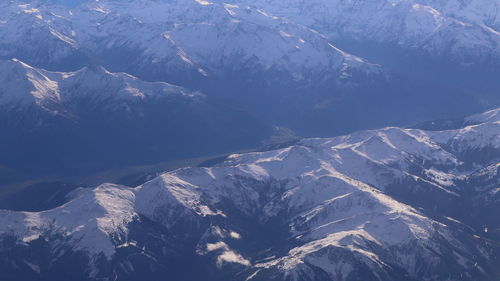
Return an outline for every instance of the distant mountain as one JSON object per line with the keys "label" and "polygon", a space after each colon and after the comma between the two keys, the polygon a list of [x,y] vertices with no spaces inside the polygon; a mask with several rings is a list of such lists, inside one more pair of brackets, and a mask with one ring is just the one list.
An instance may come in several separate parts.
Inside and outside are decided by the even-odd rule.
{"label": "distant mountain", "polygon": [[412,127],[415,128],[427,130],[434,130],[438,131],[454,129],[462,128],[462,127],[470,125],[474,125],[486,122],[490,122],[499,119],[500,110],[492,110],[483,114],[479,114],[466,117],[461,117],[450,119],[446,119],[438,120],[423,122]]}
{"label": "distant mountain", "polygon": [[[497,105],[498,101],[494,76],[494,66],[483,67],[483,60],[494,64],[498,51],[496,33],[482,30],[477,24],[467,28],[445,16],[435,16],[429,7],[414,7],[405,1],[392,5],[375,2],[353,4],[317,1],[306,5],[291,1],[280,2],[266,1],[243,2],[236,4],[189,0],[163,1],[88,1],[75,7],[34,0],[27,4],[16,1],[1,4],[2,27],[0,34],[5,39],[0,46],[0,56],[8,59],[17,58],[33,66],[58,71],[75,71],[87,65],[101,65],[112,72],[126,72],[147,81],[162,81],[201,91],[210,96],[232,101],[254,113],[273,125],[289,127],[306,136],[324,136],[348,132],[357,129],[394,124],[410,124],[419,121],[467,114]],[[441,60],[432,71],[419,65],[429,56],[448,60],[444,56],[456,61],[466,57],[475,61],[471,67],[481,66],[483,72],[456,73]],[[396,51],[390,46],[383,46],[384,57],[372,56],[372,41],[401,45],[402,50]],[[361,52],[351,44],[343,44],[350,38],[333,36],[331,31],[323,27],[335,28],[334,32],[351,35],[370,52]],[[364,20],[371,11],[380,9],[381,15]],[[428,56],[423,53],[427,46],[433,46]],[[306,22],[304,18],[314,19],[314,23]],[[488,83],[479,83],[476,78],[481,78]],[[468,78],[474,77],[475,83],[471,84]],[[471,36],[478,40],[464,40]],[[409,75],[406,70],[419,73]],[[393,66],[393,62],[401,63],[398,67]],[[359,55],[352,55],[345,48]],[[469,81],[465,87],[461,81]]]}
{"label": "distant mountain", "polygon": [[478,3],[392,1],[277,1],[269,0],[227,3],[189,0],[83,1],[13,0],[0,2],[0,57],[2,61],[0,129],[5,138],[0,139],[0,174],[9,174],[20,169],[34,171],[42,167],[62,174],[61,166],[76,171],[136,163],[151,163],[174,158],[216,154],[236,149],[259,147],[272,133],[272,127],[284,128],[294,134],[309,137],[326,137],[349,133],[356,130],[389,126],[408,126],[422,121],[462,116],[497,106],[500,102],[498,78],[496,18],[494,4],[487,11]]}
{"label": "distant mountain", "polygon": [[498,32],[498,17],[500,6],[496,1],[447,1],[405,0],[401,1],[385,0],[363,1],[327,1],[323,0],[305,1],[292,1],[260,0],[249,3],[243,0],[237,3],[255,6],[271,13],[305,25],[327,35],[334,40],[358,40],[366,42],[374,41],[387,45],[401,46],[403,48],[419,50],[426,53],[432,57],[447,57],[452,60],[467,64],[477,64],[481,62],[498,63],[500,59],[500,36]]}
{"label": "distant mountain", "polygon": [[90,169],[97,170],[108,166],[136,164],[152,161],[199,155],[205,153],[224,152],[249,146],[257,146],[266,135],[271,133],[271,129],[255,119],[252,115],[229,104],[208,98],[202,93],[162,82],[146,82],[125,73],[112,73],[99,66],[86,67],[74,72],[51,72],[32,67],[18,60],[0,61],[0,131],[3,136],[0,141],[1,163],[9,167],[27,171],[36,170],[42,171]]}
{"label": "distant mountain", "polygon": [[0,211],[1,226],[0,269],[1,276],[18,280],[135,280],[139,278],[154,280],[167,277],[177,280],[195,280],[201,278],[225,280],[496,280],[499,276],[495,270],[500,224],[480,211],[498,211],[498,162],[500,158],[499,108],[467,119],[470,124],[454,130],[432,131],[391,127],[327,139],[305,139],[292,146],[275,150],[229,156],[225,161],[210,167],[181,169],[166,173],[136,188],[106,184],[93,189],[81,189],[72,193],[68,202],[57,208],[39,213]]}
{"label": "distant mountain", "polygon": [[426,1],[421,1],[425,4],[436,7],[438,9],[447,16],[470,22],[489,27],[497,31],[500,30],[500,3],[493,1],[478,0],[462,1],[457,0],[449,1],[432,1],[428,0]]}
{"label": "distant mountain", "polygon": [[234,0],[233,2],[242,5],[248,5],[265,11],[274,16],[278,16],[303,25],[325,35],[330,42],[346,51],[381,65],[390,70],[419,80],[433,81],[438,84],[451,85],[482,96],[495,104],[499,102],[497,92],[500,85],[495,77],[500,68],[500,32],[499,18],[500,4],[496,1],[485,1],[479,0],[471,1],[409,0],[397,1],[389,0],[355,1],[326,0],[296,1],[260,0],[256,1]]}
{"label": "distant mountain", "polygon": [[[257,10],[224,4],[210,4],[194,1],[126,1],[90,1],[73,9],[41,1],[32,1],[28,4],[4,3],[2,13],[3,23],[2,36],[6,39],[0,49],[4,56],[16,57],[41,67],[54,68],[60,63],[69,61],[79,69],[81,62],[71,57],[82,53],[86,58],[115,70],[125,71],[150,80],[170,80],[193,78],[201,79],[207,76],[214,76],[220,79],[225,75],[233,75],[236,70],[240,76],[252,77],[259,73],[272,79],[279,76],[282,84],[289,80],[299,82],[317,82],[330,79],[337,80],[342,75],[349,75],[352,67],[369,73],[370,67],[360,59],[341,51],[330,44],[318,33],[285,20],[275,18]],[[47,36],[46,44],[21,47],[25,41],[40,39]],[[25,28],[24,32],[17,32],[20,27]],[[41,52],[46,54],[41,62]],[[249,71],[244,76],[243,70]]]}

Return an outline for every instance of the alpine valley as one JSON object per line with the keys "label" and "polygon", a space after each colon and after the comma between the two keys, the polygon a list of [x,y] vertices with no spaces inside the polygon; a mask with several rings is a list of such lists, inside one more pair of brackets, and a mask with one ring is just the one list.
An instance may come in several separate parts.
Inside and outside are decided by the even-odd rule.
{"label": "alpine valley", "polygon": [[[500,40],[496,1],[484,3],[451,1],[397,1],[387,0],[353,1],[320,0],[308,1],[236,1],[229,3],[188,0],[90,0],[86,1],[56,0],[8,0],[0,2],[0,69],[2,84],[0,91],[1,114],[0,131],[2,137],[0,148],[0,167],[34,177],[41,166],[53,174],[64,170],[75,174],[112,166],[137,165],[191,156],[214,155],[224,152],[257,147],[272,136],[277,127],[286,128],[296,135],[311,137],[340,135],[362,129],[392,125],[407,126],[421,121],[462,116],[496,107],[499,103]],[[103,160],[94,161],[96,155],[104,155]]]}
{"label": "alpine valley", "polygon": [[0,0],[0,281],[495,281],[500,280],[500,16],[500,0]]}

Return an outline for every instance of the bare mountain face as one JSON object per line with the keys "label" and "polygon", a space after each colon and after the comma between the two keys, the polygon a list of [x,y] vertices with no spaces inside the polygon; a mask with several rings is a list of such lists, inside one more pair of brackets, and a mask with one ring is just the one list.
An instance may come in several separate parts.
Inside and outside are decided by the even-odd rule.
{"label": "bare mountain face", "polygon": [[107,184],[91,189],[79,189],[70,194],[67,203],[57,208],[42,212],[24,212],[0,211],[1,255],[0,274],[18,280],[125,280],[171,278],[177,280],[194,280],[198,278],[227,280],[496,280],[495,266],[498,243],[491,240],[500,234],[498,221],[471,210],[499,211],[498,197],[499,109],[465,119],[462,127],[453,130],[431,131],[391,127],[327,139],[305,139],[290,147],[269,151],[230,155],[222,162],[211,167],[185,168],[166,173],[137,187],[130,187]]}

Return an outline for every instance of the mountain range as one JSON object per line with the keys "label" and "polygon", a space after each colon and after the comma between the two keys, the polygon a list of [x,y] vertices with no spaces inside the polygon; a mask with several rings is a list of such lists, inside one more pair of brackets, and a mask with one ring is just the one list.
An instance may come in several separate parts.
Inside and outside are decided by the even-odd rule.
{"label": "mountain range", "polygon": [[[232,150],[257,147],[270,138],[276,128],[288,128],[296,134],[307,137],[340,135],[362,129],[392,125],[405,126],[428,120],[463,116],[498,106],[499,39],[496,4],[473,1],[469,3],[438,1],[274,1],[270,0],[218,2],[187,0],[122,1],[112,0],[90,1],[11,0],[0,3],[0,55],[3,77],[18,76],[19,80],[6,78],[0,90],[3,117],[0,121],[0,134],[13,137],[4,140],[1,165],[8,169],[33,171],[32,167],[24,167],[28,158],[35,168],[43,166],[55,173],[72,165],[75,172],[94,165],[85,156],[105,154],[106,165],[129,165],[157,161],[154,155],[162,155],[160,161],[189,156],[211,155]],[[127,139],[128,145],[117,145],[112,139]],[[202,145],[195,142],[201,138],[211,139]],[[197,93],[193,94],[166,94],[166,92]]]}
{"label": "mountain range", "polygon": [[225,152],[247,146],[257,145],[264,134],[269,134],[266,126],[244,111],[209,98],[200,92],[162,82],[146,82],[125,73],[112,73],[99,66],[86,67],[74,72],[51,72],[34,68],[16,59],[0,62],[0,130],[3,136],[0,142],[0,153],[3,163],[8,167],[40,173],[47,172],[55,166],[68,173],[75,169],[87,169],[95,171],[114,165],[118,162],[137,163],[148,160],[160,161],[166,158],[195,156],[204,153]]}
{"label": "mountain range", "polygon": [[40,212],[0,211],[1,256],[0,271],[2,278],[21,280],[156,280],[162,276],[168,276],[176,280],[196,280],[203,277],[218,280],[493,280],[499,277],[495,265],[498,261],[498,242],[500,226],[494,216],[499,210],[498,189],[500,108],[463,119],[460,128],[449,130],[427,130],[390,127],[331,138],[303,139],[288,147],[266,151],[230,155],[209,167],[188,167],[165,173],[137,187],[104,184],[94,188],[78,189],[68,194],[67,202],[58,207]]}
{"label": "mountain range", "polygon": [[500,224],[496,215],[500,212],[500,93],[500,2],[481,0],[208,0],[5,0],[0,2],[0,281],[135,281],[139,280],[300,281],[494,281],[500,279]]}

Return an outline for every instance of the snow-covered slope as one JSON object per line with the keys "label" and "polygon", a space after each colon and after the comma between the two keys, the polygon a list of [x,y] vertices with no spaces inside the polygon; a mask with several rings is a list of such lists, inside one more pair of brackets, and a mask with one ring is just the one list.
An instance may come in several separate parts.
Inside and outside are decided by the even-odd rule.
{"label": "snow-covered slope", "polygon": [[146,82],[125,73],[111,73],[101,67],[87,67],[74,72],[51,72],[32,67],[16,59],[0,61],[0,74],[2,86],[0,90],[0,105],[4,114],[8,114],[11,109],[23,110],[30,109],[34,106],[38,106],[57,115],[71,111],[83,101],[91,101],[95,107],[100,107],[104,109],[117,110],[125,104],[131,106],[138,105],[142,102],[157,100],[194,100],[204,97],[201,93],[175,86],[162,82]]}
{"label": "snow-covered slope", "polygon": [[[363,63],[360,59],[347,55],[329,44],[324,38],[307,29],[268,15],[253,9],[224,4],[208,4],[204,2],[188,1],[169,3],[137,2],[137,7],[126,6],[122,8],[116,1],[108,1],[91,6],[94,12],[97,9],[111,11],[106,16],[106,25],[99,25],[105,36],[110,33],[103,30],[108,27],[116,32],[117,21],[121,21],[124,15],[143,23],[133,29],[129,28],[119,36],[127,37],[131,44],[142,50],[151,57],[153,63],[159,63],[165,55],[165,46],[170,45],[169,51],[186,63],[201,67],[200,71],[220,71],[243,68],[247,65],[256,67],[255,71],[273,68],[293,75],[330,70],[333,76],[345,63],[346,67]],[[153,38],[144,40],[137,34],[144,34]],[[158,25],[162,26],[163,30],[153,30]]]}
{"label": "snow-covered slope", "polygon": [[327,35],[334,40],[359,40],[363,42],[374,41],[383,44],[403,47],[408,51],[412,50],[423,51],[429,55],[438,58],[447,57],[453,60],[470,64],[491,59],[498,60],[500,56],[500,35],[498,31],[498,13],[499,7],[497,1],[434,1],[406,0],[402,1],[382,0],[360,1],[327,1],[323,0],[305,1],[295,1],[261,0],[250,3],[244,0],[236,2],[255,6],[277,16],[281,16],[305,25]]}
{"label": "snow-covered slope", "polygon": [[197,1],[193,0],[157,1],[87,1],[77,6],[60,5],[52,1],[16,1],[2,2],[0,8],[0,34],[4,39],[0,45],[0,57],[8,58],[17,57],[37,66],[56,68],[74,69],[89,60],[97,60],[116,71],[125,71],[151,79],[168,81],[215,76],[227,75],[243,69],[253,74],[269,70],[299,81],[337,79],[355,70],[369,73],[374,67],[332,45],[335,41],[354,40],[362,42],[377,42],[386,46],[398,46],[413,54],[421,54],[471,65],[487,62],[498,62],[500,56],[499,7],[496,1],[436,1],[414,0],[333,1],[317,0],[312,1],[236,0],[227,5],[224,1]]}
{"label": "snow-covered slope", "polygon": [[[125,72],[146,81],[162,81],[201,91],[212,97],[229,99],[274,125],[286,126],[305,136],[328,136],[332,130],[343,133],[357,129],[390,124],[408,124],[425,119],[443,118],[467,113],[498,105],[493,75],[495,68],[466,73],[466,79],[456,73],[463,70],[439,61],[439,68],[427,67],[428,58],[445,56],[480,67],[484,61],[494,64],[498,51],[497,36],[482,25],[461,21],[439,13],[436,9],[409,1],[389,2],[385,0],[369,1],[243,1],[231,4],[214,1],[179,0],[173,1],[122,1],[116,0],[88,1],[75,7],[56,4],[52,1],[33,0],[29,1],[14,0],[0,4],[0,36],[7,39],[0,42],[0,58],[17,58],[33,66],[56,71],[76,71],[87,65],[99,65],[112,72]],[[348,38],[357,40],[363,50],[378,55],[369,55],[344,42]],[[373,60],[377,65],[337,47],[337,43]],[[377,114],[377,118],[367,118],[380,111],[392,114]],[[338,121],[348,115],[349,122]],[[468,84],[463,88],[456,81]],[[381,43],[383,56],[379,59]],[[470,81],[481,82],[470,86]]]}
{"label": "snow-covered slope", "polygon": [[49,227],[56,226],[57,231],[62,235],[61,243],[64,243],[64,238],[70,238],[70,243],[77,243],[76,249],[84,249],[91,253],[104,253],[107,257],[111,257],[114,252],[114,246],[109,238],[110,235],[115,234],[121,231],[126,231],[126,224],[131,222],[135,215],[133,205],[134,193],[109,184],[103,185],[93,190],[83,190],[78,193],[72,201],[59,208],[47,212],[37,213],[17,213],[3,212],[2,217],[2,232],[14,231],[21,234],[23,242],[29,242],[38,239],[41,234]]}
{"label": "snow-covered slope", "polygon": [[36,1],[3,1],[0,4],[0,35],[3,39],[0,43],[0,58],[6,59],[17,58],[39,66],[49,66],[66,69],[75,64],[80,64],[85,60],[85,56],[81,50],[77,42],[71,38],[72,31],[66,27],[71,26],[67,18],[69,12],[64,8],[46,3],[47,7]]}
{"label": "snow-covered slope", "polygon": [[465,119],[467,123],[465,124],[471,124],[490,123],[499,122],[500,120],[500,109],[496,108],[483,113],[474,115],[469,117]]}
{"label": "snow-covered slope", "polygon": [[55,104],[60,103],[61,99],[57,82],[51,80],[40,71],[16,59],[12,60],[6,61],[0,61],[0,76],[2,87],[0,91],[0,103],[3,107],[7,105],[14,106],[25,106],[29,104],[37,104],[43,106],[43,104]]}
{"label": "snow-covered slope", "polygon": [[432,1],[428,0],[426,1],[420,1],[424,4],[432,6],[436,8],[446,15],[451,17],[478,24],[483,24],[499,32],[500,28],[500,3],[497,1],[477,0],[463,1],[456,0],[450,1]]}
{"label": "snow-covered slope", "polygon": [[[485,163],[463,157],[465,151],[487,149],[498,151],[500,143],[500,124],[489,112],[471,117],[477,123],[454,131],[426,131],[414,129],[387,128],[327,139],[305,139],[292,146],[277,150],[231,155],[223,162],[211,167],[181,169],[166,173],[136,188],[105,184],[93,189],[79,190],[73,193],[69,202],[55,209],[39,213],[0,211],[0,232],[21,254],[38,248],[41,242],[54,262],[60,257],[76,252],[88,257],[85,274],[111,280],[107,272],[121,272],[119,277],[155,272],[189,275],[169,267],[169,260],[191,252],[193,260],[204,259],[203,268],[210,264],[228,280],[353,280],[360,277],[375,280],[441,280],[453,275],[468,281],[488,277],[493,245],[463,227],[451,218],[441,221],[428,217],[432,210],[410,198],[418,193],[431,203],[435,195],[450,201],[461,196],[457,185],[482,166],[489,171],[500,155]],[[42,276],[51,267],[32,257],[17,256],[19,252],[11,250],[9,258],[29,264]],[[144,256],[148,269],[144,269],[139,261],[132,259],[134,255]],[[103,264],[118,266],[110,271]],[[119,271],[124,265],[128,270]]]}
{"label": "snow-covered slope", "polygon": [[20,170],[43,166],[49,169],[60,170],[72,166],[81,168],[85,162],[99,160],[90,166],[96,168],[110,161],[120,165],[138,164],[160,158],[164,161],[178,156],[187,157],[202,154],[212,154],[232,148],[238,149],[258,145],[271,129],[249,113],[223,101],[214,101],[201,92],[162,82],[148,82],[125,73],[110,72],[99,66],[88,66],[73,72],[53,72],[30,66],[19,60],[0,60],[0,151],[1,164]]}
{"label": "snow-covered slope", "polygon": [[[104,1],[88,1],[76,7],[64,6],[44,1],[13,1],[4,3],[0,23],[4,25],[2,37],[9,38],[1,49],[0,54],[46,52],[47,59],[57,61],[69,56],[78,57],[85,53],[101,53],[103,60],[107,49],[121,49],[123,53],[141,55],[142,67],[157,69],[164,67],[183,67],[203,75],[215,70],[220,71],[235,64],[260,66],[263,70],[273,67],[290,72],[296,76],[300,69],[297,63],[310,70],[310,63],[320,60],[334,69],[345,60],[351,61],[334,50],[329,50],[328,44],[317,32],[325,34],[333,41],[351,39],[397,45],[409,50],[422,51],[434,57],[445,57],[470,64],[491,59],[498,60],[500,56],[499,5],[496,1],[437,1],[417,0],[327,1],[323,0],[297,1],[258,0],[210,1],[181,0],[171,1],[127,1],[108,0]],[[23,49],[34,47],[29,45],[21,46],[20,42],[34,42],[44,38],[43,45],[34,50]],[[195,48],[201,44],[192,44],[202,39],[206,48]],[[316,71],[320,71],[318,65],[314,64]]]}
{"label": "snow-covered slope", "polygon": [[[149,79],[171,81],[180,76],[204,78],[211,75],[217,77],[247,69],[249,78],[256,73],[273,71],[296,81],[306,82],[312,80],[335,80],[350,75],[352,71],[371,72],[377,69],[361,59],[348,54],[331,45],[323,35],[283,19],[271,16],[262,11],[247,7],[190,0],[178,1],[107,1],[90,1],[75,8],[71,8],[41,1],[32,1],[28,4],[23,4],[19,1],[4,3],[0,15],[0,23],[4,25],[0,32],[2,38],[7,38],[0,47],[0,55],[6,57],[18,57],[42,66],[55,67],[49,63],[39,62],[37,54],[46,54],[44,58],[55,63],[68,60],[78,65],[79,61],[70,58],[76,52],[112,68],[133,73]],[[29,44],[25,47],[33,50],[19,48],[30,40],[44,41],[43,45]],[[16,26],[20,26],[24,29],[20,32]],[[59,47],[65,43],[65,48]]]}

